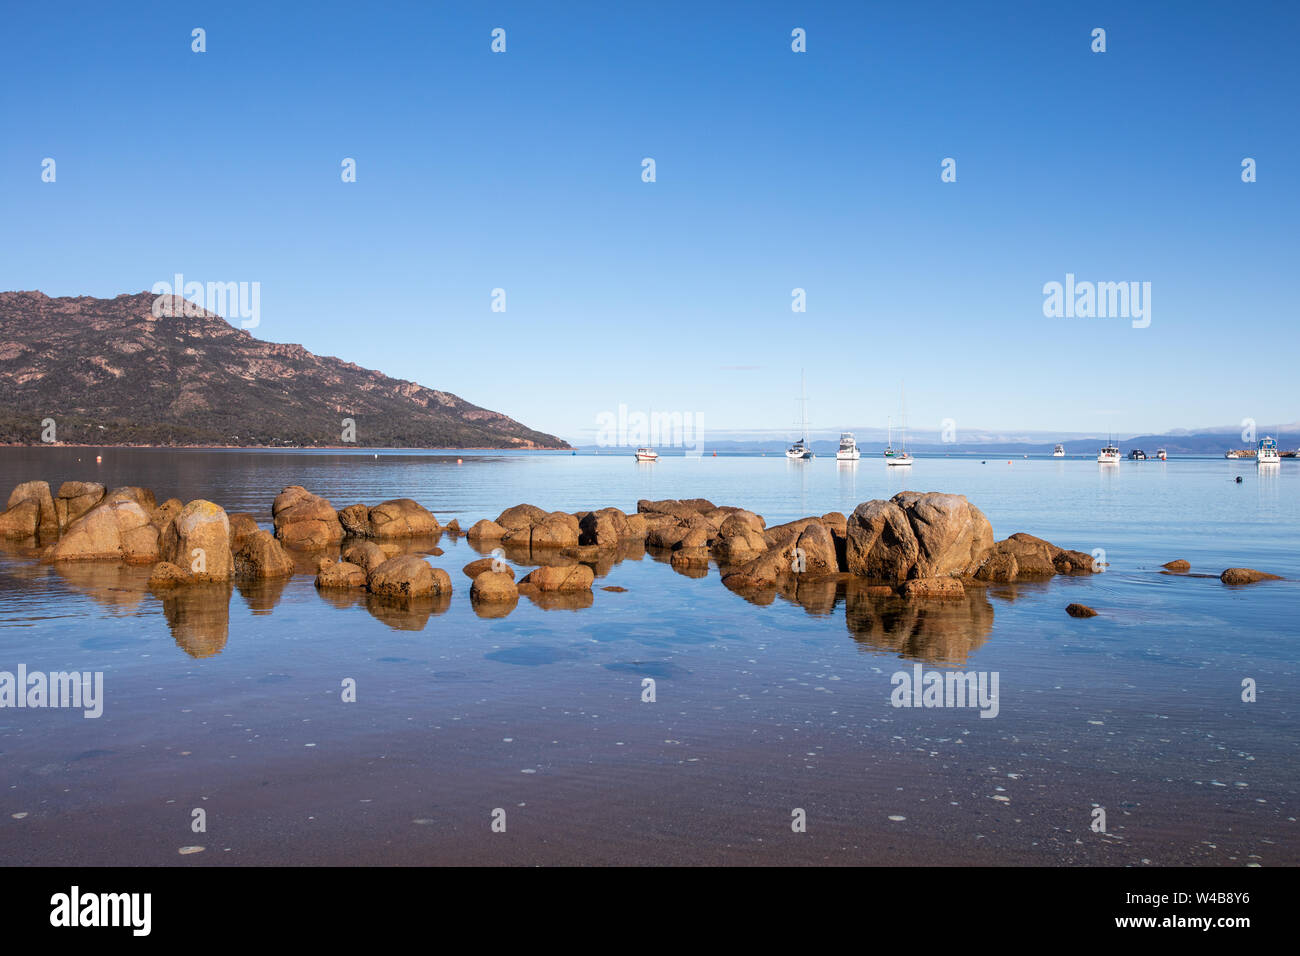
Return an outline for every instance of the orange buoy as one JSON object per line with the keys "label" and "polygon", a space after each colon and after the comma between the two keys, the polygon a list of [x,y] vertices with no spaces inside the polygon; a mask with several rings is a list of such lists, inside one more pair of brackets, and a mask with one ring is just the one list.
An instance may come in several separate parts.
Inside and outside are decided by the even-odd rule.
{"label": "orange buoy", "polygon": [[102,456],[97,455],[96,458],[96,463],[102,463]]}

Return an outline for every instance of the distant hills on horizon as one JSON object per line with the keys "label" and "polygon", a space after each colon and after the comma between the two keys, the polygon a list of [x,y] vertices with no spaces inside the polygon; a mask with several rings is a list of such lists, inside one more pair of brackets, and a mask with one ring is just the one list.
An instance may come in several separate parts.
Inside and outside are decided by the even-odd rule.
{"label": "distant hills on horizon", "polygon": [[[1112,439],[1125,456],[1131,449],[1140,449],[1153,456],[1158,448],[1164,448],[1171,455],[1221,456],[1228,450],[1254,447],[1253,443],[1243,441],[1238,428],[1139,435],[1125,438],[1077,435],[1046,440],[1039,438],[1010,439],[991,437],[985,440],[944,443],[932,432],[918,440],[908,439],[907,450],[920,454],[978,454],[1050,455],[1058,441],[1063,444],[1067,456],[1093,456]],[[716,451],[721,454],[783,454],[791,440],[780,438],[704,440],[703,454],[709,455]],[[1258,437],[1269,435],[1279,439],[1279,447],[1285,451],[1300,447],[1300,423],[1289,426],[1256,428]],[[879,455],[886,444],[886,435],[882,429],[878,435],[873,432],[854,432],[860,451],[867,457]],[[809,443],[818,456],[833,456],[839,444],[839,432],[832,438],[810,437]],[[593,443],[573,443],[582,452],[616,452],[623,449],[604,448]],[[678,449],[658,446],[660,454],[675,454]],[[897,432],[892,438],[896,449],[900,444]]]}

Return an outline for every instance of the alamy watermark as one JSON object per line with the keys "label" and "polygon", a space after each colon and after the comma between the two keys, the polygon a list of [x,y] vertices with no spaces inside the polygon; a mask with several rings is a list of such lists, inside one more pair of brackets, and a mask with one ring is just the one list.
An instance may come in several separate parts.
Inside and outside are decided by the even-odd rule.
{"label": "alamy watermark", "polygon": [[[206,312],[220,315],[230,320],[238,318],[243,329],[256,328],[260,323],[260,282],[186,282],[182,274],[174,274],[173,282],[162,281],[154,283],[151,292],[156,296],[151,309],[153,319],[184,316],[197,317]],[[176,300],[177,296],[183,300],[178,313]]]}
{"label": "alamy watermark", "polygon": [[895,686],[890,698],[893,707],[955,708],[978,707],[981,718],[995,718],[999,712],[999,672],[923,671],[921,664],[915,664],[912,672],[898,671],[891,676],[891,684]]}
{"label": "alamy watermark", "polygon": [[1106,282],[1076,281],[1074,273],[1066,273],[1065,282],[1048,281],[1042,288],[1044,297],[1043,316],[1050,318],[1129,318],[1133,328],[1147,328],[1151,322],[1151,282]]}
{"label": "alamy watermark", "polygon": [[54,672],[28,671],[25,664],[19,664],[16,673],[0,670],[0,708],[59,708],[82,709],[84,718],[91,719],[100,717],[103,712],[103,672]]}
{"label": "alamy watermark", "polygon": [[603,411],[596,415],[597,434],[595,443],[602,447],[679,447],[687,449],[687,455],[697,457],[703,454],[704,438],[701,412],[653,412],[629,411],[627,404],[619,404],[617,412]]}

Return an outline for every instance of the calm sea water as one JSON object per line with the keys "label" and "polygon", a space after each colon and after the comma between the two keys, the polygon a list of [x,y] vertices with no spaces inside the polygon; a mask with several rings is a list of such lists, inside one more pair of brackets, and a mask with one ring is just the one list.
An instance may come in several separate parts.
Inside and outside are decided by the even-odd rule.
{"label": "calm sea water", "polygon": [[[955,606],[911,606],[819,584],[759,605],[723,588],[716,569],[691,577],[638,550],[601,564],[591,602],[543,609],[524,599],[506,618],[478,617],[461,567],[480,553],[444,535],[430,561],[452,573],[451,602],[406,615],[358,598],[322,598],[306,573],[280,584],[157,598],[144,587],[149,569],[44,566],[17,546],[0,550],[0,669],[103,671],[106,704],[98,720],[67,710],[0,709],[0,851],[7,862],[60,864],[379,863],[912,863],[1297,864],[1298,717],[1300,462],[1260,475],[1252,461],[1127,462],[1104,470],[1091,460],[922,458],[905,474],[871,458],[853,466],[758,457],[671,458],[640,466],[629,457],[463,453],[198,451],[40,448],[0,450],[0,490],[32,478],[148,485],[161,499],[205,497],[270,524],[270,501],[285,484],[302,484],[341,506],[409,496],[463,527],[521,501],[565,511],[614,505],[632,511],[638,498],[702,497],[759,511],[771,524],[909,490],[961,492],[988,515],[998,538],[1024,530],[1069,548],[1105,551],[1105,574],[989,590]],[[914,667],[998,674],[998,715],[988,720],[971,708],[893,708],[891,675]],[[1289,579],[1233,590],[1216,579],[1226,566],[1251,566]],[[1182,557],[1207,577],[1162,575],[1158,565]],[[1097,608],[1100,617],[1075,621],[1062,610],[1075,600]],[[656,681],[654,703],[642,701],[644,677]],[[193,831],[194,810],[206,812],[206,831]],[[341,700],[346,680],[355,681],[356,702]],[[797,810],[807,815],[806,833],[791,829]],[[1241,700],[1247,678],[1258,699]]]}

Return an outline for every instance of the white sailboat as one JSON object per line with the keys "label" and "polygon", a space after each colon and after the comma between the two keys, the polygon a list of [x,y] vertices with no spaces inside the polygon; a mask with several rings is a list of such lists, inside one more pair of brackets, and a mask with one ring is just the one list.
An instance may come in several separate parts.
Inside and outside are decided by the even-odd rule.
{"label": "white sailboat", "polygon": [[[900,385],[902,411],[900,451],[891,455],[892,448],[887,448],[886,457],[887,465],[893,467],[910,467],[913,463],[913,459],[906,450],[906,423],[905,400],[905,389]],[[892,434],[889,439],[892,443]]]}
{"label": "white sailboat", "polygon": [[791,460],[812,460],[815,456],[807,439],[808,429],[806,399],[806,380],[801,369],[801,405],[802,413],[801,417],[802,437],[791,445],[787,450],[786,457]]}

